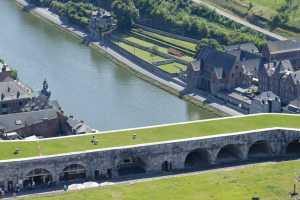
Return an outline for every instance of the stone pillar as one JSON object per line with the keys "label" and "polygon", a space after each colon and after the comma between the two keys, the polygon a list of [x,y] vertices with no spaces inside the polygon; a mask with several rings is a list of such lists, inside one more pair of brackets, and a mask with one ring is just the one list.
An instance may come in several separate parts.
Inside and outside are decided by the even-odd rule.
{"label": "stone pillar", "polygon": [[244,161],[248,159],[248,153],[249,149],[247,145],[245,144],[241,145],[239,148],[240,152],[239,153],[240,155],[239,156],[242,161]]}

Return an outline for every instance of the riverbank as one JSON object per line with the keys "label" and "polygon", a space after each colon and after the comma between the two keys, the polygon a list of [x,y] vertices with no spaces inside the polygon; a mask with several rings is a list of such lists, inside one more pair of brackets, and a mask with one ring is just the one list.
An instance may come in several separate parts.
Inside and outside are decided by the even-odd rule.
{"label": "riverbank", "polygon": [[[132,72],[137,76],[142,79],[167,91],[173,95],[180,96],[180,91],[184,90],[184,87],[178,85],[170,81],[166,81],[160,77],[156,76],[137,65],[115,51],[108,47],[101,46],[98,42],[90,43],[91,48],[95,49],[110,58],[116,63],[121,66],[124,67]],[[28,8],[27,10],[32,14],[47,22],[52,24],[59,28],[60,30],[65,31],[71,34],[75,37],[81,40],[87,36],[87,34],[73,27],[67,25],[62,22],[58,16],[52,13],[44,8]],[[185,95],[183,99],[205,108],[221,116],[228,115],[238,115],[241,114],[236,111],[225,106],[221,103],[213,102],[209,97],[202,96],[198,95]],[[16,0],[18,5],[23,8],[28,7],[28,3],[23,0]],[[214,103],[205,103],[207,102],[212,102]]]}

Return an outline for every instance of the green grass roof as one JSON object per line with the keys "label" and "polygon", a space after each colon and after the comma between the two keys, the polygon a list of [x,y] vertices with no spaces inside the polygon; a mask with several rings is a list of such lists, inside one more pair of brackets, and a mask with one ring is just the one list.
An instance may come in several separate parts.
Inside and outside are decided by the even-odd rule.
{"label": "green grass roof", "polygon": [[[300,128],[300,115],[264,114],[266,115],[251,115],[243,117],[231,118],[226,118],[211,120],[198,121],[186,123],[156,127],[144,128],[132,130],[123,130],[111,132],[102,132],[106,134],[95,134],[96,138],[100,142],[96,145],[91,144],[92,135],[83,135],[79,136],[35,141],[26,141],[10,142],[8,141],[0,142],[0,160],[22,158],[45,155],[53,155],[57,154],[82,151],[96,149],[100,149],[112,147],[132,145],[172,140],[189,138],[213,135],[253,130],[258,129],[278,127],[295,128]],[[17,147],[21,150],[19,154],[15,155],[14,152]],[[133,134],[137,135],[135,140],[131,139]]]}
{"label": "green grass roof", "polygon": [[[253,196],[258,196],[263,200],[277,200],[290,199],[289,194],[293,189],[293,185],[296,179],[300,174],[300,161],[289,161],[281,163],[261,164],[255,166],[251,166],[240,169],[228,170],[220,170],[194,175],[190,175],[143,182],[131,184],[123,184],[101,188],[96,188],[70,192],[66,192],[62,194],[55,195],[51,194],[43,197],[30,197],[30,199],[37,200],[98,200],[149,200],[153,199],[158,200],[164,200],[168,199],[173,200],[251,200]],[[299,185],[297,188],[299,193]]]}

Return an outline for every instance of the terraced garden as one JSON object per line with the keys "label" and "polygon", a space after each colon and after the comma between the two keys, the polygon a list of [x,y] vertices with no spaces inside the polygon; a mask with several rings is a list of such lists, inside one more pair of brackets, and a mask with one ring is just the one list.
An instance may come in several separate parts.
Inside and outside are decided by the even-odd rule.
{"label": "terraced garden", "polygon": [[[133,29],[130,33],[121,35],[116,35],[120,39],[115,39],[114,43],[121,47],[132,54],[137,56],[145,61],[153,64],[160,69],[166,72],[171,74],[175,74],[184,73],[187,68],[187,64],[192,61],[195,53],[196,44],[186,41],[162,35],[152,32],[139,29]],[[159,63],[164,60],[166,62]],[[176,54],[169,52],[174,52],[178,54]],[[161,55],[161,53],[165,55]]]}
{"label": "terraced garden", "polygon": [[[277,127],[300,128],[300,115],[265,114],[263,115],[250,115],[242,117],[217,119],[205,121],[199,121],[174,125],[169,125],[158,127],[130,130],[110,132],[102,132],[106,134],[94,134],[95,138],[100,142],[96,145],[91,144],[92,135],[86,135],[46,140],[40,140],[31,142],[27,141],[19,141],[15,142],[3,141],[0,142],[0,160],[23,158],[44,155],[53,155],[63,153],[75,152],[95,149],[99,149],[131,145],[156,142],[205,136],[230,133],[244,131],[248,131],[257,129]],[[17,154],[15,154],[17,148],[21,151]],[[136,139],[132,138],[133,134],[136,134]]]}
{"label": "terraced garden", "polygon": [[195,175],[191,175],[143,182],[131,184],[126,184],[83,190],[74,192],[68,192],[58,195],[29,198],[35,200],[53,200],[51,199],[71,200],[75,199],[79,200],[83,200],[87,199],[92,200],[100,199],[111,200],[147,200],[151,199],[160,200],[164,200],[168,199],[175,200],[196,200],[200,199],[209,200],[249,200],[256,196],[263,200],[270,200],[291,199],[289,195],[292,190],[293,185],[300,174],[300,161],[289,161],[289,162],[265,164],[261,164],[240,169],[222,170]]}

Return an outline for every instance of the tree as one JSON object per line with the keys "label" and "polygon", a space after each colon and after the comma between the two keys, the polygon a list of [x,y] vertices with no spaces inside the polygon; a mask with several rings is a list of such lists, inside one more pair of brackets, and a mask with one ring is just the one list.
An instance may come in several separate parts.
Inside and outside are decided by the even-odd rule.
{"label": "tree", "polygon": [[112,9],[118,21],[118,28],[121,30],[127,30],[131,29],[132,26],[135,20],[136,21],[139,17],[139,12],[134,3],[133,0],[115,0],[112,5]]}
{"label": "tree", "polygon": [[202,48],[209,47],[213,48],[219,51],[224,51],[223,47],[219,43],[217,40],[213,39],[203,38],[205,39],[201,39],[199,43],[197,44],[196,51],[197,52],[196,55],[197,56],[200,52]]}

